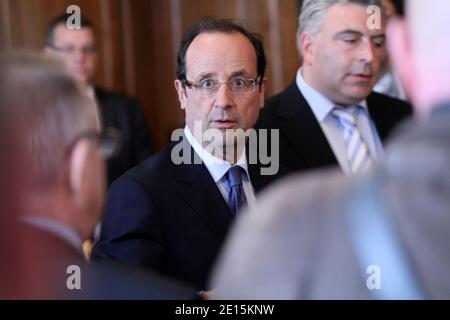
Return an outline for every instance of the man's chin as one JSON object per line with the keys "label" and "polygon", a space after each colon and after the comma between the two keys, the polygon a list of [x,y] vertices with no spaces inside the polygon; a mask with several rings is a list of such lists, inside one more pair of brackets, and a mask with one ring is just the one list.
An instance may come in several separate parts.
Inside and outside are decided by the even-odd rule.
{"label": "man's chin", "polygon": [[349,90],[346,92],[344,100],[346,100],[344,104],[355,104],[360,102],[366,99],[369,94],[371,93],[372,89],[372,87],[369,88],[356,88],[352,90]]}
{"label": "man's chin", "polygon": [[83,84],[88,84],[89,82],[90,77],[87,75],[83,73],[75,73],[74,76],[75,79],[79,82]]}

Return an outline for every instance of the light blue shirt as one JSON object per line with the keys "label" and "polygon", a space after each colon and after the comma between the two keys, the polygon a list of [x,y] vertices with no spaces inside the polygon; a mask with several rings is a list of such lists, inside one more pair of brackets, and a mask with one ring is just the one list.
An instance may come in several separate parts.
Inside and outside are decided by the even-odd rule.
{"label": "light blue shirt", "polygon": [[390,70],[385,73],[381,79],[374,85],[373,91],[406,101],[406,96],[401,84],[394,72]]}
{"label": "light blue shirt", "polygon": [[[301,69],[297,71],[296,84],[311,108],[324,133],[339,164],[345,174],[352,175],[351,166],[346,151],[344,137],[341,130],[341,125],[339,121],[331,112],[337,105],[325,97],[307,83],[302,76]],[[357,121],[357,126],[360,134],[367,146],[372,160],[375,162],[383,156],[383,147],[377,131],[373,122],[369,115],[366,99],[357,104],[363,108],[365,112],[360,112]]]}
{"label": "light blue shirt", "polygon": [[[226,203],[228,203],[230,191],[225,175],[233,165],[227,161],[214,156],[204,149],[197,141],[192,134],[189,128],[185,125],[184,131],[186,138],[206,167],[220,191]],[[245,146],[238,160],[234,165],[239,166],[244,169],[246,174],[242,174],[242,180],[243,188],[246,198],[248,207],[251,209],[255,208],[256,200],[254,190],[250,180],[250,174],[249,176]]]}

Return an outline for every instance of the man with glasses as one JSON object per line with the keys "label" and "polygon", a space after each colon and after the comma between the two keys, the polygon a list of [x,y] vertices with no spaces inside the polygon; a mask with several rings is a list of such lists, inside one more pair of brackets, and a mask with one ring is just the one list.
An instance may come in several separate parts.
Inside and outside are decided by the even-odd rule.
{"label": "man with glasses", "polygon": [[151,152],[151,141],[144,115],[138,101],[121,94],[103,89],[92,84],[93,77],[97,66],[97,50],[95,29],[93,23],[82,15],[80,23],[80,29],[68,29],[67,22],[71,15],[65,14],[52,20],[48,27],[46,52],[61,59],[71,74],[84,88],[87,94],[94,102],[96,121],[99,128],[105,129],[111,127],[115,128],[120,131],[123,140],[122,149],[116,156],[108,160],[107,171],[108,185],[123,173],[148,157]]}
{"label": "man with glasses", "polygon": [[[247,158],[248,146],[237,132],[252,128],[264,103],[264,95],[267,82],[264,76],[266,61],[262,43],[259,36],[228,20],[205,19],[191,27],[182,40],[178,56],[177,77],[175,84],[181,107],[185,112],[186,125],[180,141],[173,143],[159,153],[118,179],[110,188],[100,242],[94,247],[94,257],[117,260],[124,263],[148,268],[195,285],[200,289],[204,289],[212,265],[233,220],[243,205],[253,206],[255,202],[255,193],[275,178],[261,175],[258,164],[250,164]],[[179,150],[186,161],[179,163]]]}
{"label": "man with glasses", "polygon": [[8,242],[2,242],[1,260],[11,262],[16,269],[2,268],[1,279],[9,279],[1,284],[0,297],[11,299],[60,299],[64,298],[109,299],[159,299],[196,298],[195,291],[137,270],[99,263],[87,264],[83,259],[82,242],[91,236],[102,213],[106,180],[104,160],[117,150],[119,136],[113,131],[100,132],[97,127],[91,101],[80,89],[69,75],[62,70],[60,64],[42,57],[26,54],[0,56],[0,118],[10,125],[12,133],[18,132],[14,148],[6,150],[5,155],[16,158],[8,161],[15,161],[16,179],[10,183],[15,193],[9,201],[11,210],[2,214],[13,214],[17,211],[15,216],[2,217],[0,224],[6,223],[14,232]]}

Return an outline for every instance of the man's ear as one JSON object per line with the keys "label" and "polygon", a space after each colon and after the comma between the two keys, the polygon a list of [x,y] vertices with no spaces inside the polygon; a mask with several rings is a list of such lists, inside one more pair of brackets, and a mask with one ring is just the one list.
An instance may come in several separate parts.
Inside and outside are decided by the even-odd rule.
{"label": "man's ear", "polygon": [[261,109],[264,107],[265,103],[265,93],[267,89],[268,83],[269,82],[267,78],[263,78],[261,85],[262,86],[258,89],[260,90],[259,95],[259,108]]}
{"label": "man's ear", "polygon": [[181,109],[183,109],[184,110],[186,106],[186,97],[187,99],[186,93],[181,81],[177,79],[174,82],[175,89],[177,90],[178,96],[180,103]]}
{"label": "man's ear", "polygon": [[303,63],[310,65],[313,63],[314,52],[315,48],[313,39],[314,40],[313,36],[309,33],[308,32],[304,32],[300,37],[299,42],[299,46],[301,54],[303,58]]}
{"label": "man's ear", "polygon": [[44,49],[44,53],[47,55],[52,56],[54,57],[55,55],[55,51],[48,45],[46,45]]}
{"label": "man's ear", "polygon": [[387,43],[392,67],[399,78],[404,89],[408,96],[414,92],[414,64],[412,60],[410,47],[411,45],[407,30],[407,23],[404,19],[398,18],[392,18],[387,27]]}
{"label": "man's ear", "polygon": [[87,175],[89,163],[89,153],[94,151],[87,140],[80,140],[74,147],[70,156],[69,163],[69,169],[68,180],[69,188],[70,192],[74,195],[75,199],[80,200],[80,197],[82,194],[84,180],[85,180]]}

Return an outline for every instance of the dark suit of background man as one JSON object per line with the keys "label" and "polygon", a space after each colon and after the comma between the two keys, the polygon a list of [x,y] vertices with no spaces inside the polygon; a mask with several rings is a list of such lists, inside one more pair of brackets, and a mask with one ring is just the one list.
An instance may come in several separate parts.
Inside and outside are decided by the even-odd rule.
{"label": "dark suit of background man", "polygon": [[[210,20],[202,21],[194,26],[184,35],[178,57],[177,79],[175,84],[181,106],[185,113],[186,124],[181,144],[193,157],[202,159],[202,164],[174,164],[171,153],[177,143],[173,143],[117,180],[110,188],[107,201],[107,208],[100,241],[94,248],[94,256],[104,259],[114,259],[130,264],[146,267],[195,285],[204,290],[209,272],[237,210],[236,205],[245,202],[252,207],[255,202],[254,192],[260,189],[274,177],[261,175],[256,166],[248,164],[246,153],[249,148],[239,139],[226,139],[225,130],[248,129],[254,125],[263,106],[266,83],[264,76],[266,62],[262,43],[258,36],[227,20]],[[216,149],[208,152],[205,148],[209,143],[201,140],[197,135],[215,130],[220,134],[220,139],[214,139],[213,144]],[[237,185],[232,182],[237,173],[243,181]],[[214,151],[225,150],[229,151],[221,155]],[[229,150],[235,150],[234,158]]]}
{"label": "dark suit of background man", "polygon": [[[384,20],[378,29],[368,29],[368,23],[370,15],[365,11],[367,6],[374,4],[382,8],[381,2],[376,0],[352,0],[345,4],[331,1],[313,1],[305,0],[302,7],[297,35],[297,45],[303,62],[294,81],[281,93],[268,100],[256,126],[260,128],[280,128],[280,162],[292,170],[297,171],[338,164],[347,175],[363,171],[382,157],[383,152],[382,143],[397,123],[411,113],[410,106],[406,103],[386,96],[371,92],[377,78],[381,63],[386,54]],[[353,120],[357,125],[349,128],[345,114],[353,111]],[[348,138],[346,129],[352,130],[353,134]]]}
{"label": "dark suit of background man", "polygon": [[47,52],[56,55],[63,60],[67,68],[73,75],[85,88],[87,93],[94,101],[97,109],[96,116],[99,127],[103,130],[110,127],[118,129],[121,133],[122,146],[119,154],[107,161],[107,177],[109,185],[118,177],[126,171],[148,157],[151,153],[151,140],[143,112],[140,103],[136,99],[97,87],[91,83],[97,64],[97,52],[95,28],[91,21],[84,17],[81,18],[81,29],[70,30],[65,23],[71,15],[67,14],[56,18],[50,22],[47,33]]}
{"label": "dark suit of background man", "polygon": [[220,263],[213,281],[218,299],[450,299],[450,293],[450,169],[450,64],[448,58],[450,50],[450,1],[437,0],[432,3],[420,0],[407,0],[406,5],[406,21],[395,17],[388,27],[388,42],[392,64],[414,106],[416,119],[406,122],[396,130],[386,150],[386,158],[372,172],[347,179],[337,172],[329,170],[290,178],[266,194],[256,210],[238,222]]}

